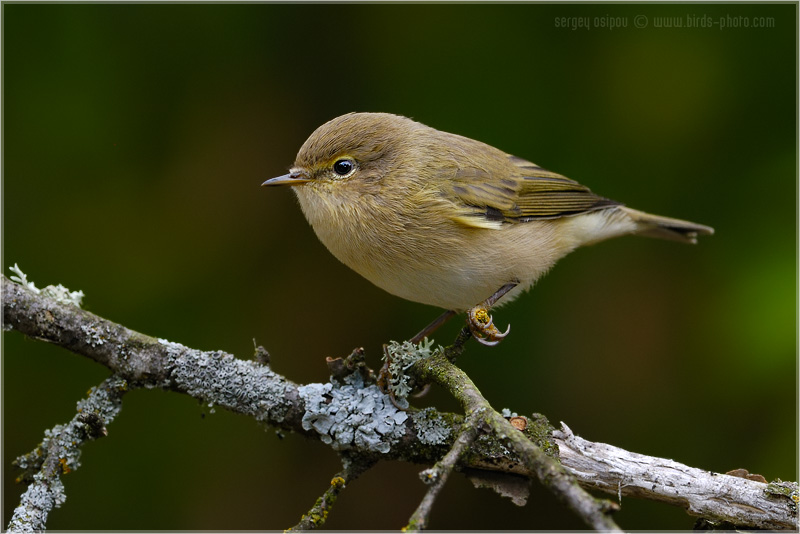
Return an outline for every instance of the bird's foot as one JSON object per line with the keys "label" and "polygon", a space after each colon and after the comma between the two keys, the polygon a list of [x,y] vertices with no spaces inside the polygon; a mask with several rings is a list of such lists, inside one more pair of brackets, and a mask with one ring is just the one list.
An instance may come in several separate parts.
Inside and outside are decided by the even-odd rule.
{"label": "bird's foot", "polygon": [[479,305],[467,311],[468,323],[471,332],[477,341],[488,346],[495,346],[510,333],[510,324],[507,328],[505,332],[501,332],[493,323],[493,320],[486,307]]}

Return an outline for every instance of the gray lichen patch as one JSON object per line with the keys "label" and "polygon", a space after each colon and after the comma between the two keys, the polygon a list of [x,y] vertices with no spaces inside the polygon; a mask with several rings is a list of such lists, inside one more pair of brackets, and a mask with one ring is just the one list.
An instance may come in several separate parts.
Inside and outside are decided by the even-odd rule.
{"label": "gray lichen patch", "polygon": [[159,339],[160,343],[167,349],[169,373],[168,380],[192,397],[198,398],[209,404],[229,408],[235,408],[237,412],[254,416],[258,421],[275,423],[283,420],[291,405],[286,390],[293,388],[292,384],[266,366],[253,361],[245,361],[220,351],[203,352],[190,349],[180,344]]}
{"label": "gray lichen patch", "polygon": [[405,372],[412,366],[421,360],[429,358],[437,352],[443,351],[442,346],[432,349],[433,341],[426,338],[417,344],[406,341],[402,343],[391,341],[386,348],[384,360],[388,360],[388,377],[387,386],[397,401],[403,401],[414,389],[415,385],[412,378]]}
{"label": "gray lichen patch", "polygon": [[66,499],[63,484],[58,478],[47,483],[41,474],[37,474],[34,478],[34,483],[29,486],[20,499],[26,506],[21,506],[16,509],[7,527],[9,532],[28,532],[41,531],[46,523],[49,513],[53,508],[62,506]]}
{"label": "gray lichen patch", "polygon": [[400,439],[405,432],[404,423],[408,417],[406,413],[396,408],[388,397],[375,385],[365,386],[360,374],[354,373],[344,378],[342,385],[334,380],[328,383],[312,383],[299,388],[300,396],[305,403],[306,410],[302,419],[302,425],[305,430],[313,430],[317,432],[324,443],[329,444],[336,450],[345,450],[353,448],[375,452],[387,453],[391,450],[391,445]]}
{"label": "gray lichen patch", "polygon": [[432,408],[428,407],[413,414],[412,418],[417,430],[417,435],[420,442],[427,445],[439,445],[445,443],[451,434],[451,428],[447,421]]}
{"label": "gray lichen patch", "polygon": [[93,347],[105,344],[111,333],[107,325],[104,329],[101,325],[92,324],[90,325],[81,325],[80,329],[86,336],[85,342]]}

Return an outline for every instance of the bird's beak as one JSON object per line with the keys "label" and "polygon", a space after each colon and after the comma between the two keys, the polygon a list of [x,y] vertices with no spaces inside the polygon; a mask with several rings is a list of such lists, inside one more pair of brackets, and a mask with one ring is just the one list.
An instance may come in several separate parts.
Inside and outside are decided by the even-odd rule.
{"label": "bird's beak", "polygon": [[295,171],[288,174],[273,178],[266,181],[261,184],[263,186],[272,186],[287,185],[292,186],[302,184],[311,181],[303,172]]}

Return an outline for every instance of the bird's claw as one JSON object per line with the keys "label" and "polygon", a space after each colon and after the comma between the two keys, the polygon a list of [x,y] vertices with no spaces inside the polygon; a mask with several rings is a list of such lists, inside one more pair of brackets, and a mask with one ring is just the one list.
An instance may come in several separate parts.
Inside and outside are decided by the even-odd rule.
{"label": "bird's claw", "polygon": [[481,306],[477,306],[468,311],[468,324],[471,332],[477,341],[488,346],[495,346],[510,333],[510,324],[507,328],[505,332],[501,332],[493,323],[493,319],[486,308]]}

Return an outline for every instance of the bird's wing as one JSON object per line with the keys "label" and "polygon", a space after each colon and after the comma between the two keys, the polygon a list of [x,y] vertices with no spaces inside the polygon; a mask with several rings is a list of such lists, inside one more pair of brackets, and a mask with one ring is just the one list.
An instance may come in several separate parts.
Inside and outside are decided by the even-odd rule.
{"label": "bird's wing", "polygon": [[449,190],[445,192],[450,198],[454,198],[461,209],[456,221],[472,226],[484,228],[500,228],[505,223],[519,223],[542,219],[551,219],[578,214],[621,204],[594,194],[586,187],[573,180],[546,170],[535,164],[515,156],[507,155],[505,161],[498,161],[491,168],[472,166],[459,167],[446,183]]}

